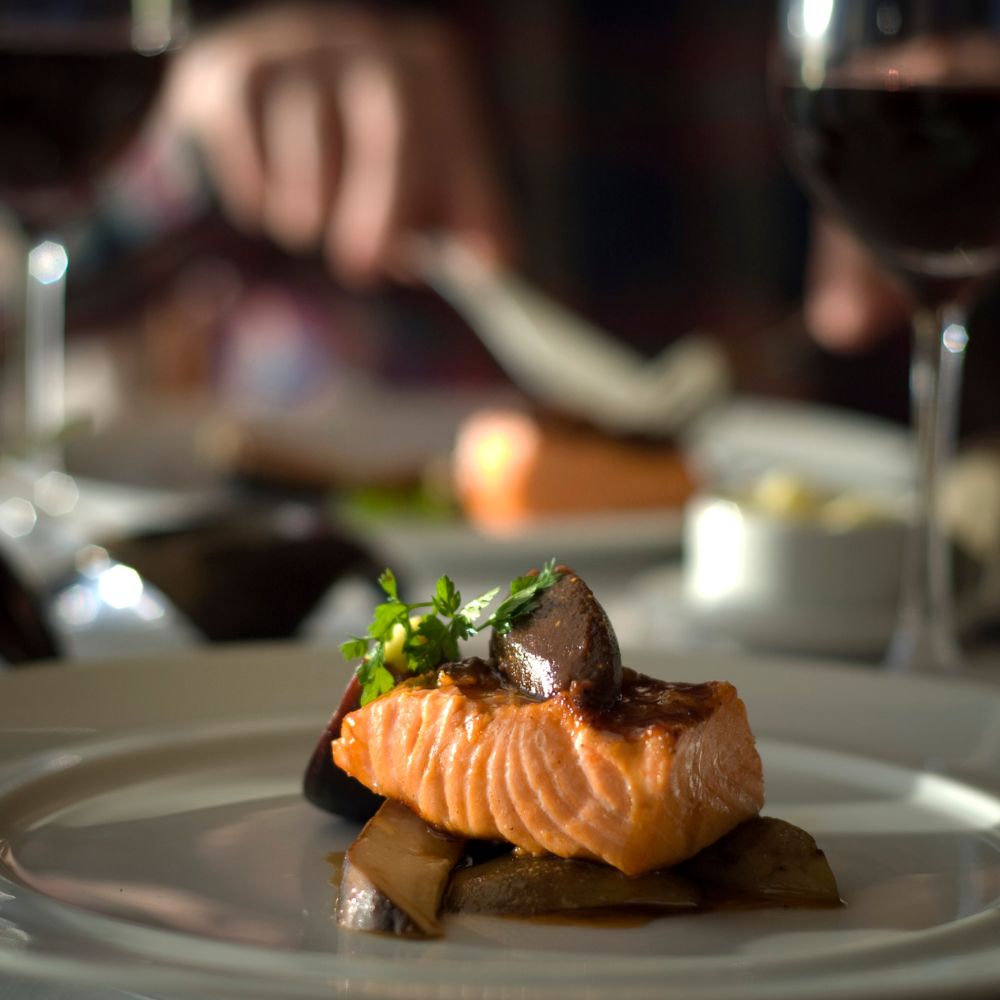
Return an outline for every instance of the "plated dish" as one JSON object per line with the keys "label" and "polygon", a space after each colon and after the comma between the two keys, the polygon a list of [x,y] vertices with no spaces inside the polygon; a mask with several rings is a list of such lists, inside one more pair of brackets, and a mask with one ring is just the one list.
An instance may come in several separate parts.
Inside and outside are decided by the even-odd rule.
{"label": "plated dish", "polygon": [[156,661],[125,661],[72,670],[42,668],[0,680],[0,974],[58,981],[74,987],[120,987],[159,997],[389,995],[402,997],[601,996],[616,988],[636,997],[660,996],[667,978],[677,995],[714,998],[987,995],[1000,985],[1000,784],[1000,692],[954,683],[912,682],[809,663],[670,658],[625,650],[625,663],[649,675],[698,681],[724,677],[738,685],[758,737],[767,782],[768,810],[813,832],[826,850],[847,905],[835,911],[679,914],[633,928],[541,925],[480,916],[456,916],[445,939],[418,943],[336,932],[327,854],[345,848],[359,827],[324,816],[300,798],[301,765],[346,674],[330,651],[277,647],[212,652]]}
{"label": "plated dish", "polygon": [[[779,819],[759,816],[765,799],[762,766],[742,700],[731,683],[716,681],[698,684],[659,680],[623,667],[617,634],[605,610],[580,575],[554,560],[468,602],[447,575],[440,576],[428,601],[404,602],[391,569],[378,578],[385,600],[375,606],[366,634],[346,640],[340,651],[358,667],[308,760],[302,788],[307,799],[337,817],[369,820],[344,854],[336,916],[341,929],[418,937],[442,936],[442,913],[573,917],[583,922],[648,919],[670,912],[771,905],[836,906],[842,902],[826,857],[808,833]],[[489,632],[487,656],[469,656],[464,641]]]}

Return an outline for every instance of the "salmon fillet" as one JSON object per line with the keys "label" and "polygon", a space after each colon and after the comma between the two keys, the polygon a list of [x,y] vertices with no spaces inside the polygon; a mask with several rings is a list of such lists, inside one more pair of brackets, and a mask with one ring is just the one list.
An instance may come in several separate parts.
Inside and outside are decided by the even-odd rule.
{"label": "salmon fillet", "polygon": [[331,743],[334,763],[374,791],[405,803],[431,825],[464,837],[509,841],[527,853],[605,861],[630,876],[669,866],[688,858],[758,812],[764,802],[762,768],[743,704],[732,685],[723,681],[696,685],[661,682],[624,669],[621,699],[607,710],[584,710],[568,691],[539,702],[504,685],[481,660],[441,668],[434,679],[408,681],[344,718],[340,737]]}

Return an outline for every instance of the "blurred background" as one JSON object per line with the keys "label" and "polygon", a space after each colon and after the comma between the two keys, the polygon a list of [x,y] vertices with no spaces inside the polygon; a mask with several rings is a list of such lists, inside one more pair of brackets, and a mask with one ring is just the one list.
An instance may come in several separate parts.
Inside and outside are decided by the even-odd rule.
{"label": "blurred background", "polygon": [[[862,497],[838,531],[894,516],[908,489],[906,315],[901,293],[853,258],[838,286],[834,254],[785,166],[769,113],[766,66],[773,5],[743,0],[619,4],[597,0],[340,4],[188,2],[182,33],[124,61],[107,50],[85,59],[57,40],[48,56],[0,31],[0,150],[0,180],[0,203],[7,206],[3,243],[4,485],[0,501],[7,663],[295,635],[330,643],[366,620],[374,576],[388,562],[414,590],[447,571],[465,587],[489,587],[553,556],[586,574],[628,643],[746,641],[772,648],[878,658],[891,625],[894,593],[879,593],[878,617],[845,642],[844,619],[858,620],[842,577],[818,597],[824,622],[774,612],[789,600],[780,586],[751,617],[766,628],[704,615],[718,578],[690,566],[701,536],[683,531],[692,498],[715,490],[753,494],[762,509],[809,522],[836,496]],[[621,364],[669,368],[664,412],[626,422],[608,420],[599,390],[567,399],[528,378],[495,345],[512,313],[545,327],[583,320],[629,350]],[[27,231],[67,248],[64,421],[40,442],[23,428],[24,249]],[[962,426],[978,498],[997,476],[989,437],[998,419],[991,382],[996,303],[988,297],[974,316]],[[956,517],[977,594],[969,622],[989,622],[996,500]],[[556,384],[593,349],[568,341],[537,359]],[[97,158],[83,156],[116,115],[117,130]],[[850,312],[860,286],[875,288],[861,317]],[[597,350],[594,379],[618,370]],[[441,254],[441,240],[471,257],[473,265]]]}

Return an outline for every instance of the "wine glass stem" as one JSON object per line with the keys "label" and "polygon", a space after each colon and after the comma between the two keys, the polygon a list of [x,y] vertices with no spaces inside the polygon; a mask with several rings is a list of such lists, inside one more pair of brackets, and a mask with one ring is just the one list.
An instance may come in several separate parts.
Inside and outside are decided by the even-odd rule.
{"label": "wine glass stem", "polygon": [[61,450],[59,438],[65,424],[65,372],[64,315],[66,274],[68,261],[66,251],[62,244],[53,240],[45,240],[33,247],[28,254],[25,306],[24,376],[24,427],[26,438],[46,466],[61,466]]}
{"label": "wine glass stem", "polygon": [[914,515],[904,561],[899,620],[886,658],[889,669],[902,672],[943,673],[959,669],[961,657],[955,633],[953,608],[950,551],[939,514],[940,475],[953,457],[956,437],[964,355],[968,339],[965,316],[956,306],[919,310],[914,317],[910,384],[911,402],[917,454],[917,488]]}

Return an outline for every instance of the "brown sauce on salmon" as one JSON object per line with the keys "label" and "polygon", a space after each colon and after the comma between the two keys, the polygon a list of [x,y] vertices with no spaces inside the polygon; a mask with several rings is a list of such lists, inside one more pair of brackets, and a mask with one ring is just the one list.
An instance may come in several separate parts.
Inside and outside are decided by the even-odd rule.
{"label": "brown sauce on salmon", "polygon": [[[627,738],[637,738],[651,726],[680,730],[702,721],[710,715],[717,703],[714,685],[659,681],[623,667],[621,697],[608,708],[591,708],[573,696],[572,684],[569,690],[553,697],[566,697],[575,715],[595,728],[616,733]],[[415,687],[439,687],[453,684],[459,686],[467,697],[495,703],[537,702],[545,699],[533,697],[506,681],[489,662],[477,657],[442,666],[436,672],[403,683]]]}

